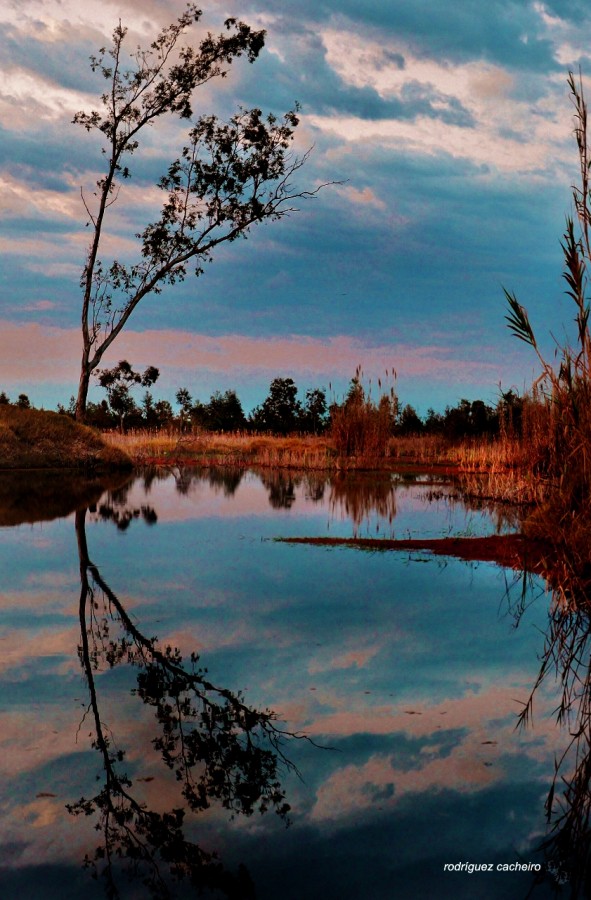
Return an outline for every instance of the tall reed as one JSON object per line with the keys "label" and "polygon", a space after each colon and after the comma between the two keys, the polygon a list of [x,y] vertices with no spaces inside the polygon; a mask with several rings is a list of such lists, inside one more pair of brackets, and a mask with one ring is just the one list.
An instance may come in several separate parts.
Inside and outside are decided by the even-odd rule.
{"label": "tall reed", "polygon": [[567,286],[567,294],[574,304],[575,338],[557,346],[558,365],[547,361],[541,351],[526,310],[510,292],[505,292],[510,311],[506,317],[511,331],[535,351],[542,371],[533,388],[534,404],[531,409],[537,418],[531,428],[531,449],[538,475],[549,480],[551,487],[547,501],[539,507],[529,523],[530,533],[558,540],[579,556],[579,565],[585,567],[591,563],[591,523],[589,512],[591,497],[591,335],[589,327],[590,306],[586,293],[591,264],[591,204],[590,179],[591,151],[588,138],[587,109],[581,77],[577,81],[571,72],[568,82],[574,110],[574,130],[580,165],[580,185],[573,187],[573,198],[576,217],[567,217],[562,243],[565,267],[564,276]]}
{"label": "tall reed", "polygon": [[[368,465],[388,455],[389,443],[398,410],[398,403],[393,384],[389,391],[382,392],[377,402],[372,399],[370,390],[366,390],[361,382],[362,372],[358,366],[345,401],[341,404],[333,404],[330,409],[331,423],[329,435],[338,456],[345,465],[348,460],[364,461]],[[377,384],[382,391],[381,379]],[[391,376],[395,378],[394,369]]]}

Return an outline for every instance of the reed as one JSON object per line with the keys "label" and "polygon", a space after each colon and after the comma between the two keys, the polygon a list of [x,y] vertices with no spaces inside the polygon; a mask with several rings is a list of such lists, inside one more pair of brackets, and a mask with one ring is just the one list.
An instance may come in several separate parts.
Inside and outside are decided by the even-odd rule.
{"label": "reed", "polygon": [[542,354],[526,310],[510,292],[505,292],[509,308],[507,318],[510,330],[535,351],[541,367],[541,374],[534,385],[530,407],[531,418],[528,451],[533,461],[531,465],[537,476],[548,484],[546,494],[526,524],[530,536],[552,539],[557,556],[564,559],[565,569],[561,582],[568,594],[577,593],[588,603],[589,599],[587,571],[591,568],[591,519],[589,512],[591,501],[591,333],[589,327],[590,308],[586,293],[591,261],[591,204],[590,181],[591,150],[587,130],[587,109],[581,78],[577,82],[571,72],[569,86],[574,109],[575,133],[580,163],[580,186],[572,188],[576,220],[568,216],[562,243],[565,264],[564,273],[568,295],[573,303],[575,328],[574,339],[557,346],[558,364],[548,362]]}

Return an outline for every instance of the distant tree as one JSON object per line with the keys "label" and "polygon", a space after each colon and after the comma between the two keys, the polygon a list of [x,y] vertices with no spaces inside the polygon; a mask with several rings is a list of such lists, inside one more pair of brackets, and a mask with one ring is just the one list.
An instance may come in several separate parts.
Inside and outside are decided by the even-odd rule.
{"label": "distant tree", "polygon": [[10,405],[10,401],[8,396],[7,395],[3,390],[0,394],[0,405]]}
{"label": "distant tree", "polygon": [[182,431],[191,422],[192,398],[187,388],[180,388],[176,393],[175,398],[177,403],[180,407],[179,419],[179,423]]}
{"label": "distant tree", "polygon": [[495,430],[496,421],[495,420],[495,410],[486,404],[481,400],[476,400],[472,402],[470,412],[470,419],[471,431],[473,435],[477,436],[486,434]]}
{"label": "distant tree", "polygon": [[31,409],[31,404],[29,398],[26,393],[20,393],[17,400],[16,405],[19,409]]}
{"label": "distant tree", "polygon": [[135,402],[130,393],[131,389],[135,386],[140,385],[148,387],[155,383],[159,376],[159,370],[153,366],[147,367],[143,374],[135,372],[127,360],[122,360],[112,369],[97,370],[97,376],[100,386],[106,390],[110,409],[119,419],[120,426],[122,431],[125,417],[139,412]]}
{"label": "distant tree", "polygon": [[396,425],[396,433],[403,436],[410,435],[417,435],[423,432],[425,426],[415,410],[410,404],[406,404],[400,411]]}
{"label": "distant tree", "polygon": [[499,428],[506,434],[510,436],[522,434],[523,415],[525,403],[525,399],[511,389],[502,393],[497,405],[497,413],[499,424]]}
{"label": "distant tree", "polygon": [[148,391],[146,391],[143,396],[141,406],[142,416],[146,425],[150,427],[158,425],[157,415],[155,410],[154,399],[152,393]]}
{"label": "distant tree", "polygon": [[154,409],[156,417],[157,423],[160,427],[165,427],[172,424],[174,417],[174,413],[170,402],[166,400],[160,400],[155,403]]}
{"label": "distant tree", "polygon": [[191,406],[190,415],[191,421],[193,426],[207,428],[208,426],[208,416],[207,405],[196,399]]}
{"label": "distant tree", "polygon": [[[110,429],[120,425],[120,421],[118,417],[110,408],[107,400],[103,399],[98,403],[89,402],[87,406],[87,424],[102,430]],[[75,411],[72,413],[68,410],[69,415],[75,416]]]}
{"label": "distant tree", "polygon": [[124,49],[127,30],[120,24],[115,28],[111,47],[91,59],[91,68],[108,82],[101,98],[102,109],[76,113],[73,121],[90,132],[97,132],[104,143],[105,170],[97,182],[96,204],[91,205],[83,198],[92,234],[86,262],[82,275],[82,327],[83,349],[76,413],[78,420],[84,420],[90,377],[136,307],[147,294],[160,292],[165,285],[184,279],[190,262],[199,276],[217,246],[245,234],[256,223],[280,218],[293,209],[292,201],[318,191],[294,193],[290,181],[306,159],[295,157],[290,152],[294,131],[298,123],[297,109],[287,112],[281,121],[256,109],[241,109],[225,124],[212,115],[201,115],[189,130],[187,142],[158,183],[164,194],[160,216],[140,231],[138,260],[129,266],[116,259],[109,263],[100,259],[108,212],[119,197],[120,180],[130,178],[129,159],[138,149],[145,129],[167,115],[191,120],[193,91],[218,77],[224,77],[235,59],[244,56],[253,63],[263,47],[265,33],[231,17],[225,21],[225,33],[215,36],[209,33],[196,48],[178,46],[184,32],[201,18],[201,12],[191,3],[176,22],[163,29],[147,49],[139,48],[128,57]]}
{"label": "distant tree", "polygon": [[227,390],[223,395],[218,391],[212,395],[209,403],[206,408],[206,423],[208,427],[214,430],[225,431],[236,431],[245,428],[246,424],[246,418],[240,401],[235,391],[231,390]]}
{"label": "distant tree", "polygon": [[442,414],[437,412],[432,408],[427,409],[427,415],[424,424],[424,429],[427,434],[439,434],[443,432],[444,428],[444,418]]}
{"label": "distant tree", "polygon": [[271,383],[268,396],[262,404],[254,410],[251,419],[251,423],[255,430],[271,432],[284,435],[298,429],[301,415],[301,405],[297,399],[297,387],[292,378],[275,378]]}
{"label": "distant tree", "polygon": [[361,382],[360,374],[357,373],[351,380],[345,400],[344,406],[350,408],[364,403],[366,399],[365,391]]}
{"label": "distant tree", "polygon": [[305,402],[301,414],[301,425],[303,430],[314,434],[318,434],[325,430],[327,426],[327,405],[326,394],[324,390],[316,388],[317,389],[310,389],[306,391]]}
{"label": "distant tree", "polygon": [[442,418],[442,431],[449,440],[461,439],[467,437],[476,437],[494,433],[498,428],[498,417],[495,410],[486,404],[482,400],[470,401],[464,398],[454,407],[446,407],[445,413]]}

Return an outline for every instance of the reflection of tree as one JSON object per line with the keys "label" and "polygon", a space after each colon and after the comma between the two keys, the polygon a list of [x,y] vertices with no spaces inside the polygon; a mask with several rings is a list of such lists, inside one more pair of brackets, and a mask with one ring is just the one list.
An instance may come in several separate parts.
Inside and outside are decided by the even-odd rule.
{"label": "reflection of tree", "polygon": [[327,480],[326,475],[312,471],[306,473],[304,481],[305,497],[315,503],[321,503],[324,497]]}
{"label": "reflection of tree", "polygon": [[337,476],[330,481],[330,504],[331,516],[335,516],[337,509],[352,519],[355,537],[360,526],[372,513],[386,520],[391,525],[396,515],[396,504],[395,485],[389,477],[372,473],[368,475],[360,475],[352,476],[348,474],[341,477]]}
{"label": "reflection of tree", "polygon": [[560,703],[556,711],[558,723],[568,729],[569,739],[565,749],[555,762],[555,772],[546,803],[546,813],[550,831],[542,846],[545,852],[547,868],[556,884],[568,885],[570,897],[591,897],[591,622],[589,601],[585,595],[583,603],[580,592],[565,591],[564,586],[555,590],[539,675],[520,717],[521,725],[526,724],[531,719],[535,694],[546,678],[553,673],[560,679],[562,692]]}
{"label": "reflection of tree", "polygon": [[245,470],[242,468],[228,466],[222,467],[214,467],[210,468],[206,471],[205,476],[210,486],[217,491],[221,489],[223,493],[224,497],[233,497],[244,476]]}
{"label": "reflection of tree", "polygon": [[182,495],[187,495],[193,485],[197,485],[201,482],[207,483],[217,492],[221,490],[226,498],[234,495],[244,476],[245,470],[234,466],[214,466],[204,469],[196,470],[188,466],[177,465],[170,468],[164,477],[168,477],[169,472],[174,479],[176,491]]}
{"label": "reflection of tree", "polygon": [[[423,497],[426,503],[431,504],[442,500],[450,511],[457,507],[468,512],[486,513],[492,522],[497,534],[510,531],[521,532],[529,507],[520,506],[510,502],[502,502],[493,498],[478,496],[475,491],[465,493],[460,484],[465,484],[466,478],[459,483],[459,487],[454,487],[454,482],[450,479],[451,489],[449,485],[439,486],[430,486],[425,490]],[[475,483],[478,479],[477,474],[470,476]]]}
{"label": "reflection of tree", "polygon": [[296,475],[288,470],[274,469],[262,469],[259,474],[262,483],[268,491],[269,503],[273,509],[290,509],[296,499],[295,490],[299,480],[301,482],[301,474],[298,480]]}
{"label": "reflection of tree", "polygon": [[76,529],[80,564],[81,587],[79,611],[81,631],[80,659],[88,684],[90,699],[86,715],[94,724],[93,746],[101,754],[105,780],[97,794],[67,806],[71,815],[97,815],[97,831],[102,832],[102,842],[84,864],[105,878],[107,897],[119,898],[116,870],[123,865],[148,888],[152,897],[169,897],[171,882],[187,879],[197,889],[221,891],[224,896],[246,899],[255,895],[249,877],[242,867],[236,875],[229,873],[215,857],[184,837],[185,808],[176,807],[167,812],[155,812],[136,799],[132,779],[121,770],[126,752],[117,748],[114,737],[101,718],[96,672],[126,663],[138,668],[136,695],[154,711],[159,733],[151,742],[168,768],[174,772],[186,804],[191,811],[205,810],[215,800],[234,815],[273,810],[286,821],[289,808],[277,774],[280,764],[294,768],[282,751],[282,739],[289,734],[276,727],[276,716],[271,710],[259,711],[244,704],[240,695],[211,684],[197,666],[197,656],[191,655],[189,667],[185,665],[179,651],[170,647],[160,649],[155,638],[146,638],[131,620],[124,607],[89,558],[85,530],[85,511],[76,513]]}
{"label": "reflection of tree", "polygon": [[157,523],[158,517],[156,511],[149,505],[143,504],[138,507],[133,507],[125,505],[121,506],[108,500],[99,505],[97,511],[98,517],[104,521],[112,521],[116,525],[117,529],[123,531],[127,529],[132,521],[141,517],[146,524],[153,525]]}

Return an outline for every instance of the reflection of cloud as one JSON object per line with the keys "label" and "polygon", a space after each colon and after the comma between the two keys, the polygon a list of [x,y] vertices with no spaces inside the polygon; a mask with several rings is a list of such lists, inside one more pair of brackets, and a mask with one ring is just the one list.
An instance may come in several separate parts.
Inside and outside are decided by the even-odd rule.
{"label": "reflection of cloud", "polygon": [[[506,779],[509,760],[543,762],[545,773],[559,736],[550,716],[552,700],[545,702],[544,717],[538,716],[536,731],[523,730],[515,740],[516,710],[514,682],[513,687],[500,689],[493,687],[479,693],[468,692],[465,696],[430,707],[420,704],[405,709],[384,707],[330,714],[305,727],[306,733],[313,735],[327,734],[340,737],[362,733],[408,736],[430,741],[409,757],[410,762],[403,766],[393,755],[375,753],[363,764],[345,766],[333,772],[319,788],[311,820],[327,822],[362,814],[378,806],[393,806],[405,795],[447,790],[469,794]],[[455,744],[446,754],[442,736],[451,733],[459,734]]]}
{"label": "reflection of cloud", "polygon": [[330,712],[318,715],[318,707],[315,716],[305,723],[305,730],[312,735],[328,734],[343,736],[363,732],[374,734],[406,733],[416,737],[435,736],[440,729],[468,729],[479,734],[484,741],[489,736],[486,730],[489,722],[495,732],[501,727],[514,728],[521,703],[516,697],[527,698],[530,685],[523,675],[511,677],[508,673],[502,687],[492,686],[479,690],[468,690],[462,696],[433,705],[422,703],[407,703],[403,706],[391,705],[369,706],[361,701],[355,709],[350,697],[341,697],[327,693],[322,695],[322,703]]}
{"label": "reflection of cloud", "polygon": [[312,821],[338,820],[359,814],[378,805],[395,805],[404,794],[446,789],[467,793],[479,790],[505,777],[501,768],[484,766],[481,760],[467,757],[464,746],[460,743],[448,757],[431,759],[423,765],[406,770],[396,769],[390,756],[373,756],[362,766],[346,766],[333,773],[319,788],[315,804],[310,815]]}
{"label": "reflection of cloud", "polygon": [[[21,630],[17,631],[5,631],[3,636],[2,653],[0,657],[0,672],[12,672],[13,681],[17,678],[16,671],[33,659],[48,658],[54,657],[55,669],[56,673],[63,674],[78,670],[79,666],[78,660],[71,655],[79,641],[79,631],[75,625],[65,630],[59,631],[42,630],[29,636]],[[32,617],[39,612],[40,602],[31,613]],[[21,677],[25,679],[30,676],[25,672]],[[48,607],[44,605],[46,612]]]}

